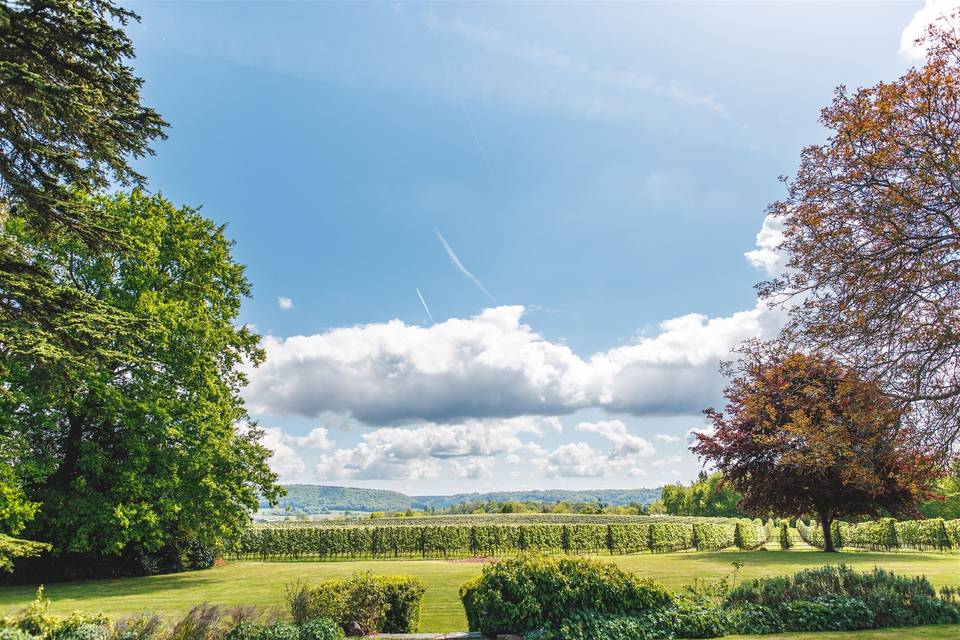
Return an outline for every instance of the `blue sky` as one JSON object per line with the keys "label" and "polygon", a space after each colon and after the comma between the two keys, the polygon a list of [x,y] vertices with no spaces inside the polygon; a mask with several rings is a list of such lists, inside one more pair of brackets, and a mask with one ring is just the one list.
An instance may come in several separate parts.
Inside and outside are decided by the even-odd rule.
{"label": "blue sky", "polygon": [[689,429],[702,426],[700,408],[721,402],[717,363],[739,339],[776,332],[778,316],[758,306],[752,286],[777,264],[773,253],[753,254],[767,204],[783,193],[777,177],[794,171],[801,147],[824,139],[816,117],[838,84],[856,87],[899,76],[914,61],[900,44],[922,3],[455,4],[150,2],[130,4],[143,18],[131,28],[146,100],[170,122],[169,136],[141,166],[154,190],[226,224],[254,288],[240,318],[266,336],[268,363],[253,373],[247,400],[276,454],[271,462],[287,481],[393,488],[417,494],[536,487],[584,488],[650,486],[694,477],[700,465],[686,450]]}

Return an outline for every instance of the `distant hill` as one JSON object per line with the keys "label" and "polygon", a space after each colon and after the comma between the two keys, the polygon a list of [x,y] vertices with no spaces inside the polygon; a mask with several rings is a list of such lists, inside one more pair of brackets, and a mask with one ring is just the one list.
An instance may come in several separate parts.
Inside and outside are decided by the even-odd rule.
{"label": "distant hill", "polygon": [[639,489],[615,490],[531,490],[459,494],[448,496],[413,496],[414,508],[430,507],[440,509],[467,502],[483,502],[487,501],[502,502],[534,502],[553,503],[566,501],[577,502],[600,502],[610,505],[628,505],[634,502],[643,505],[648,505],[660,498],[661,488],[643,488]]}
{"label": "distant hill", "polygon": [[399,492],[385,490],[329,486],[292,484],[286,485],[287,495],[280,499],[279,505],[272,509],[262,500],[260,507],[264,513],[284,513],[313,515],[325,513],[329,511],[403,511],[413,507],[414,499]]}
{"label": "distant hill", "polygon": [[288,494],[281,499],[277,507],[271,508],[263,501],[260,506],[262,514],[316,515],[334,511],[404,511],[408,509],[421,509],[429,507],[440,509],[466,502],[486,501],[505,502],[511,501],[552,503],[565,501],[580,502],[591,502],[598,501],[612,505],[626,505],[633,502],[648,505],[660,497],[661,489],[597,490],[576,491],[558,490],[535,490],[460,494],[448,496],[409,496],[399,492],[386,490],[299,484],[284,485]]}

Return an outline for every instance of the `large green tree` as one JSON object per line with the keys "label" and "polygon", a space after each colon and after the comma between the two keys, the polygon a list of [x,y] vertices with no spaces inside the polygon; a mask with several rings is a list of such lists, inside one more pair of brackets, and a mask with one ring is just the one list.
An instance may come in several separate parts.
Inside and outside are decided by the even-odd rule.
{"label": "large green tree", "polygon": [[672,515],[726,517],[742,517],[746,514],[736,507],[743,496],[724,483],[722,475],[718,473],[708,474],[702,473],[697,481],[688,486],[678,483],[665,485],[662,490],[661,498],[650,508]]}
{"label": "large green tree", "polygon": [[175,567],[190,545],[209,546],[240,531],[261,494],[271,501],[277,498],[276,478],[265,462],[270,453],[259,444],[260,431],[250,424],[239,392],[245,380],[240,368],[243,362],[259,363],[263,356],[257,335],[235,324],[242,300],[250,293],[243,266],[235,262],[223,230],[191,208],[177,208],[162,197],[135,191],[129,194],[85,198],[85,205],[115,234],[126,239],[126,247],[93,247],[69,233],[39,234],[23,221],[8,225],[7,232],[13,234],[34,263],[53,275],[55,285],[70,287],[110,308],[143,320],[138,349],[130,356],[121,348],[85,354],[82,365],[63,372],[35,366],[12,365],[5,379],[7,393],[0,400],[1,429],[19,444],[27,500],[41,505],[25,532],[32,539],[52,543],[66,566],[88,565],[96,558],[103,568],[136,571],[151,569],[155,560]]}
{"label": "large green tree", "polygon": [[[69,378],[84,376],[103,359],[113,355],[138,353],[146,322],[56,275],[38,247],[48,237],[62,243],[67,239],[91,247],[129,247],[123,232],[103,217],[107,214],[82,195],[115,184],[140,184],[143,178],[128,164],[130,159],[151,153],[149,142],[163,135],[164,122],[156,112],[140,103],[141,81],[128,64],[134,48],[122,29],[136,15],[105,0],[14,0],[0,3],[0,382],[30,372],[32,390],[70,388]],[[17,534],[36,509],[37,503],[26,498],[24,487],[49,473],[28,456],[20,433],[10,431],[11,414],[0,415],[0,469],[13,469],[0,473],[0,534]],[[16,407],[21,397],[8,384],[0,384],[0,395],[5,407]],[[22,241],[29,234],[31,246]]]}

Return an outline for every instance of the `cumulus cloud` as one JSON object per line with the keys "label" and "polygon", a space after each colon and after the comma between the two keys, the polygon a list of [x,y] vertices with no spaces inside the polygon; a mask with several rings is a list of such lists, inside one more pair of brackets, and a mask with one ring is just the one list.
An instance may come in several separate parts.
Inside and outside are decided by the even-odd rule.
{"label": "cumulus cloud", "polygon": [[452,319],[427,327],[407,324],[399,320],[335,329],[312,336],[265,337],[266,363],[248,372],[251,382],[244,395],[253,413],[317,417],[326,412],[344,413],[373,426],[417,421],[448,422],[469,418],[568,414],[582,408],[595,407],[636,415],[691,415],[717,400],[722,385],[716,370],[720,359],[728,357],[731,348],[748,338],[773,335],[782,323],[781,313],[758,303],[754,309],[719,318],[690,314],[662,322],[659,334],[582,359],[565,345],[549,341],[522,321],[523,306],[504,306],[488,309],[469,319]]}
{"label": "cumulus cloud", "polygon": [[[417,479],[435,477],[441,472],[441,460],[453,460],[455,473],[479,474],[488,468],[489,460],[482,459],[525,450],[543,452],[539,445],[525,442],[518,436],[525,434],[538,436],[549,430],[556,429],[559,423],[556,418],[519,417],[499,420],[469,420],[456,424],[428,424],[410,428],[382,428],[363,434],[359,443],[351,448],[341,449],[322,456],[314,469],[314,475],[317,480],[346,479]],[[462,475],[459,477],[481,477],[478,475]]]}
{"label": "cumulus cloud", "polygon": [[917,60],[925,58],[926,48],[918,44],[917,40],[926,34],[928,27],[945,16],[952,16],[960,6],[960,0],[926,0],[924,6],[914,13],[913,17],[902,31],[899,52],[909,58]]}
{"label": "cumulus cloud", "polygon": [[606,474],[608,459],[592,448],[588,443],[576,442],[559,446],[548,456],[543,465],[544,476],[551,478],[559,477],[578,478],[587,478],[600,477]]}
{"label": "cumulus cloud", "polygon": [[489,476],[493,467],[493,461],[488,459],[482,459],[481,458],[468,460],[463,462],[453,462],[453,467],[454,473],[457,477],[467,479],[477,479]]}
{"label": "cumulus cloud", "polygon": [[295,438],[297,445],[303,448],[323,449],[324,450],[334,448],[334,443],[328,437],[328,430],[325,428],[314,428],[307,436]]}
{"label": "cumulus cloud", "polygon": [[768,214],[762,224],[761,230],[757,233],[756,242],[757,248],[744,254],[749,263],[753,266],[764,270],[771,275],[777,275],[783,272],[786,266],[787,258],[787,253],[778,249],[784,239],[783,225],[782,221]]}
{"label": "cumulus cloud", "polygon": [[629,433],[625,424],[619,420],[611,420],[592,423],[584,422],[578,424],[575,430],[595,433],[607,439],[614,445],[609,453],[609,458],[618,459],[636,456],[649,456],[654,454],[655,450],[652,444],[643,438]]}
{"label": "cumulus cloud", "polygon": [[297,479],[304,471],[305,465],[299,453],[291,445],[296,443],[294,438],[279,428],[271,427],[263,428],[264,433],[261,444],[272,452],[267,461],[271,469],[279,475],[281,481],[289,481]]}
{"label": "cumulus cloud", "polygon": [[288,297],[284,297],[280,296],[277,301],[279,307],[284,310],[290,310],[293,306],[293,300]]}

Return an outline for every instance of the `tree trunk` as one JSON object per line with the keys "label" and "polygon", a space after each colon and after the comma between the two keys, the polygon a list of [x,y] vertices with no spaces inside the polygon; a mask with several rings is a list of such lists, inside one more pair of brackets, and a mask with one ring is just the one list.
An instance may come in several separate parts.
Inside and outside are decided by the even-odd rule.
{"label": "tree trunk", "polygon": [[824,546],[823,550],[826,552],[835,552],[836,550],[834,547],[832,537],[832,519],[828,514],[822,513],[819,516],[823,534]]}

